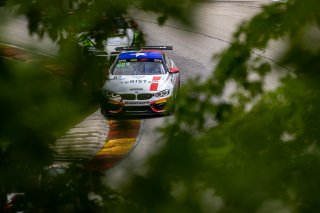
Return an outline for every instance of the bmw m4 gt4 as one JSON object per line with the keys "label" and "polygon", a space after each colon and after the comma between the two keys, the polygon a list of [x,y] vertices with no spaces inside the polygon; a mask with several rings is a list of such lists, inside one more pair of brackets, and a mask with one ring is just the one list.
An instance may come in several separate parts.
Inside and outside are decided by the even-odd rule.
{"label": "bmw m4 gt4", "polygon": [[163,50],[172,50],[172,46],[150,46],[148,47],[143,47],[138,50],[131,50],[134,48],[119,48],[122,50],[111,67],[106,81],[103,87],[103,98],[101,104],[101,111],[103,115],[126,115],[130,114],[137,115],[166,115],[171,114],[174,110],[175,101],[178,91],[180,83],[180,73],[174,62],[165,54]]}

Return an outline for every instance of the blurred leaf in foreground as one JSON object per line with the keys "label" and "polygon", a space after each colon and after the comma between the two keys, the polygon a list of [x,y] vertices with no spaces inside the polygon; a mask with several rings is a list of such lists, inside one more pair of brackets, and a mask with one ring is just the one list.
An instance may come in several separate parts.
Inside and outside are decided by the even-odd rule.
{"label": "blurred leaf in foreground", "polygon": [[[218,64],[209,80],[201,83],[189,82],[182,88],[174,120],[163,131],[167,145],[149,163],[149,173],[144,176],[136,176],[124,191],[139,204],[137,211],[158,212],[173,212],[179,210],[187,212],[320,212],[318,188],[320,152],[319,148],[320,136],[320,125],[319,78],[320,62],[319,29],[320,3],[315,0],[306,1],[296,0],[283,2],[278,2],[265,6],[262,12],[243,24],[234,35],[233,43],[215,59]],[[265,48],[276,39],[285,39],[290,45],[285,54],[278,58],[281,67],[255,55],[254,50]],[[266,79],[281,77],[281,85],[273,90],[266,88]],[[225,87],[232,82],[237,86],[234,95],[227,98],[222,96]],[[259,76],[256,81],[249,80],[252,73]]]}

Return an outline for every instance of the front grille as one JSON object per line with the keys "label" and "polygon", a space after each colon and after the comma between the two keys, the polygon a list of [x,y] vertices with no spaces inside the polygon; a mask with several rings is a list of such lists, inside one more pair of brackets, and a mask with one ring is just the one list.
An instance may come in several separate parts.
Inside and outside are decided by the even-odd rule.
{"label": "front grille", "polygon": [[124,100],[136,100],[136,95],[134,94],[120,94],[120,95],[123,99]]}
{"label": "front grille", "polygon": [[146,100],[151,99],[153,95],[151,94],[146,93],[144,94],[138,94],[137,97],[138,100]]}

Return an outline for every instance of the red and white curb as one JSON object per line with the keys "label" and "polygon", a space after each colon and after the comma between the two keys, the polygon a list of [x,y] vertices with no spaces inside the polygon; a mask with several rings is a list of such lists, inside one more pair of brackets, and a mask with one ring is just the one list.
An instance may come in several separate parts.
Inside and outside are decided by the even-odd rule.
{"label": "red and white curb", "polygon": [[103,170],[111,168],[117,163],[127,156],[133,150],[135,146],[139,143],[142,132],[142,128],[143,122],[142,120],[109,120],[109,131],[106,142],[96,154],[94,158],[89,161],[88,168],[90,169],[99,170]]}

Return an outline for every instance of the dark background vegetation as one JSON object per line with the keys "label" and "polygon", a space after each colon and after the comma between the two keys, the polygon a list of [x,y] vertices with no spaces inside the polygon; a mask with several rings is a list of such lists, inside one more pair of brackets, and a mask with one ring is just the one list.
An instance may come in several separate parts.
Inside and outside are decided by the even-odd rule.
{"label": "dark background vegetation", "polygon": [[[79,164],[73,166],[61,174],[48,174],[44,168],[52,163],[52,154],[48,145],[77,121],[92,104],[91,99],[79,92],[84,89],[80,86],[72,87],[32,66],[0,59],[0,98],[1,102],[0,143],[0,191],[2,199],[9,191],[22,191],[26,193],[25,209],[31,212],[294,212],[320,212],[319,127],[320,116],[319,97],[319,40],[312,41],[312,35],[319,36],[320,12],[320,2],[316,0],[290,0],[283,3],[274,3],[264,7],[262,12],[240,26],[234,35],[232,44],[216,58],[218,64],[211,77],[205,82],[199,83],[192,80],[182,87],[174,120],[161,130],[167,145],[149,162],[149,169],[147,175],[134,177],[128,185],[118,192],[112,191],[101,183],[102,173],[87,171]],[[101,13],[113,16],[123,14],[132,6],[147,11],[153,11],[159,14],[159,24],[163,24],[168,17],[176,18],[187,24],[192,23],[188,15],[195,1],[138,0],[133,3],[129,1],[99,0],[95,1],[84,1],[80,6],[79,14],[94,26],[93,31],[100,27],[98,21]],[[18,13],[28,17],[30,32],[41,36],[47,32],[53,40],[57,40],[62,29],[76,24],[64,11],[59,1],[30,1],[6,0],[0,4],[13,9]],[[256,72],[262,79],[272,71],[271,65],[254,55],[251,50],[266,48],[270,41],[284,38],[289,44],[289,49],[278,59],[283,67],[289,67],[280,87],[271,92],[265,92],[262,81],[248,81],[249,72]],[[236,82],[239,88],[233,97],[236,102],[224,101],[218,98],[229,80]],[[88,194],[100,195],[101,201],[88,199]],[[253,107],[248,111],[246,107],[251,103]]]}

